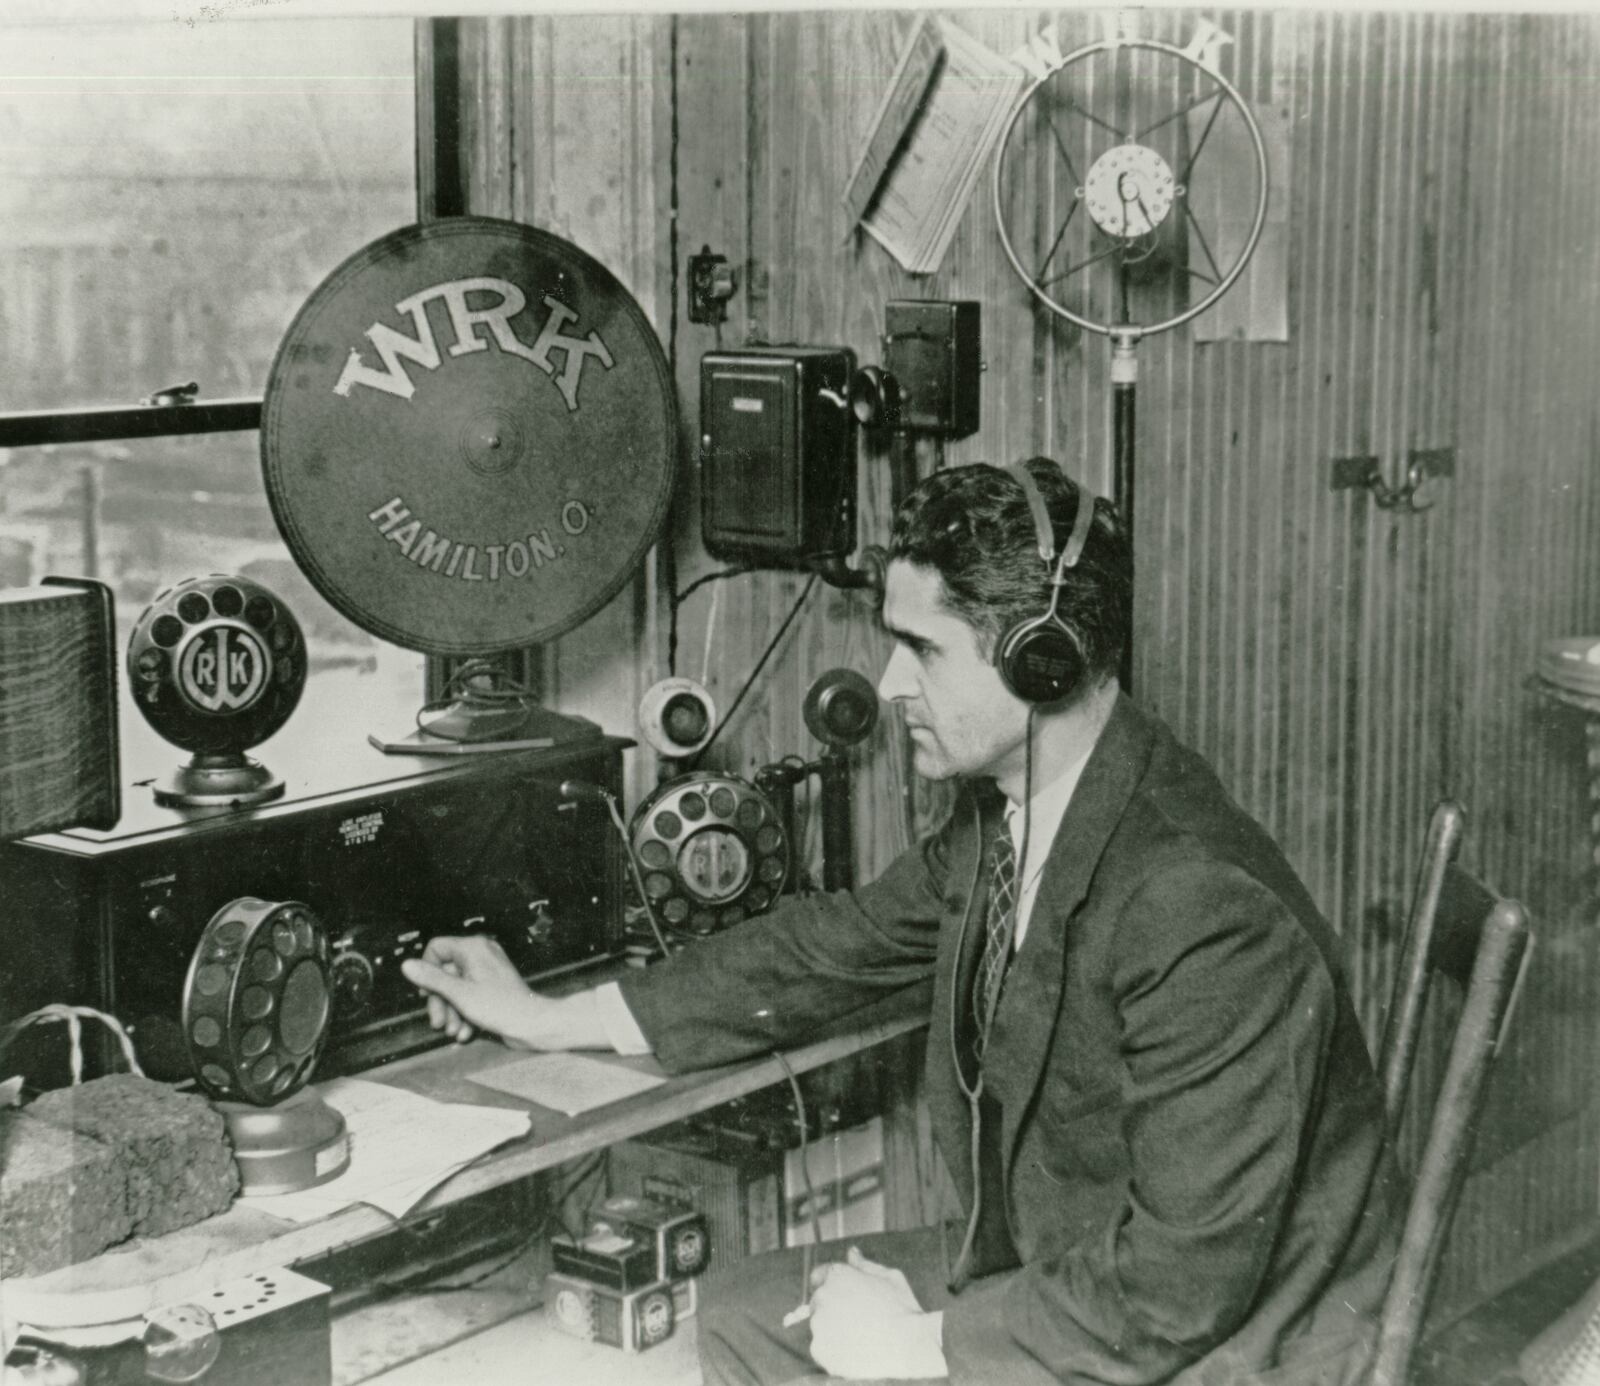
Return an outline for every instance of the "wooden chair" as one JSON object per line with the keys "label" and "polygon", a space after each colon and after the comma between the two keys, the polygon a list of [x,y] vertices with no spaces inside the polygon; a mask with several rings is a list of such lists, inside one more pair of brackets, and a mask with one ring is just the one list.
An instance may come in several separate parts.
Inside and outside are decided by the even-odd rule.
{"label": "wooden chair", "polygon": [[1523,906],[1500,898],[1454,864],[1465,824],[1461,806],[1445,801],[1436,808],[1431,820],[1379,1057],[1378,1071],[1384,1087],[1388,1140],[1393,1146],[1399,1130],[1431,981],[1436,972],[1450,976],[1463,991],[1462,1007],[1450,1045],[1446,1069],[1431,1115],[1395,1264],[1383,1306],[1377,1344],[1367,1380],[1368,1386],[1406,1386],[1449,1226],[1467,1172],[1468,1158],[1490,1071],[1503,1043],[1531,951],[1532,936]]}

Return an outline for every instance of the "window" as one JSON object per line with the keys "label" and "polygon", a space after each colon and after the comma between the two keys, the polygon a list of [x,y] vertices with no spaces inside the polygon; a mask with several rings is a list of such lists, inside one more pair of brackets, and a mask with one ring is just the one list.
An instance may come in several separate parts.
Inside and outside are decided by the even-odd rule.
{"label": "window", "polygon": [[[301,304],[334,266],[369,241],[415,218],[413,24],[407,19],[324,19],[296,17],[229,18],[190,25],[148,17],[116,21],[0,18],[0,410],[13,412],[132,404],[164,387],[198,381],[202,398],[260,397],[277,344]],[[262,581],[293,607],[309,639],[312,675],[301,717],[329,698],[411,713],[423,690],[422,657],[370,637],[324,604],[297,569],[277,533],[265,497],[255,432],[0,449],[0,585],[31,584],[47,573],[96,575],[115,590],[121,642],[155,592],[193,574],[238,571]]]}

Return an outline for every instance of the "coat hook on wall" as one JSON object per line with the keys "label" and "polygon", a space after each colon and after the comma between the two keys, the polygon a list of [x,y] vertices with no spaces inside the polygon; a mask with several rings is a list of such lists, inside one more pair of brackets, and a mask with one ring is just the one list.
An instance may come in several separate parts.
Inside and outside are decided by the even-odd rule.
{"label": "coat hook on wall", "polygon": [[1455,452],[1453,447],[1408,450],[1406,457],[1405,479],[1399,486],[1392,486],[1386,481],[1379,457],[1370,455],[1336,459],[1333,463],[1332,489],[1365,489],[1371,492],[1379,509],[1417,514],[1433,507],[1440,498],[1440,488],[1433,483],[1454,476]]}

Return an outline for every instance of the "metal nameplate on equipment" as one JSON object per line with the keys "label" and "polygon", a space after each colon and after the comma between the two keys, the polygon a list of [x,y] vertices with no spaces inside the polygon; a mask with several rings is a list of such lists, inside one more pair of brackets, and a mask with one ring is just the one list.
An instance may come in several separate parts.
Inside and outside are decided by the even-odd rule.
{"label": "metal nameplate on equipment", "polygon": [[654,331],[627,290],[594,257],[555,235],[507,221],[464,216],[397,230],[350,257],[313,292],[292,323],[274,360],[265,391],[261,436],[265,482],[274,517],[295,559],[324,597],[355,623],[394,644],[438,655],[476,655],[549,640],[579,625],[620,591],[664,525],[675,468],[678,422],[671,369]]}

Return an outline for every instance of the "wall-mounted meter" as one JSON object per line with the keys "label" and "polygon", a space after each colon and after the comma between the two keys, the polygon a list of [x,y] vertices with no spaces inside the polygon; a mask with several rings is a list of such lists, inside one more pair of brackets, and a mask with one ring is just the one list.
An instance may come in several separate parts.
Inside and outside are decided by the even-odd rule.
{"label": "wall-mounted meter", "polygon": [[706,354],[701,360],[701,462],[703,542],[709,553],[723,560],[777,566],[804,566],[810,558],[848,553],[854,548],[857,488],[853,422],[848,396],[856,359],[851,349],[832,347],[754,347]]}

